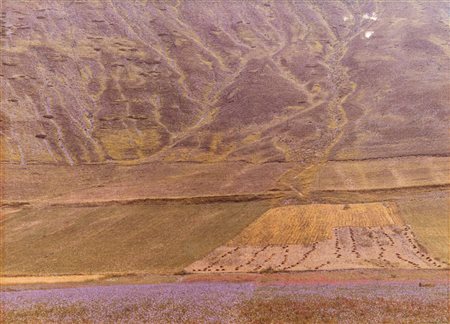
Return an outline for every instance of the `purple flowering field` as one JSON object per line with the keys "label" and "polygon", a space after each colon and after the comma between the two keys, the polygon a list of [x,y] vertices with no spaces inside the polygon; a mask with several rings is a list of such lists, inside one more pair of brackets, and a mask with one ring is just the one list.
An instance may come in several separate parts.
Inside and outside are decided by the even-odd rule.
{"label": "purple flowering field", "polygon": [[292,284],[264,285],[253,283],[184,283],[133,285],[99,286],[57,289],[2,292],[0,298],[2,309],[2,319],[7,323],[272,323],[324,322],[355,323],[380,323],[384,322],[409,323],[431,322],[440,323],[448,323],[448,287],[444,284],[422,287],[417,282],[399,283],[374,282],[360,284]]}

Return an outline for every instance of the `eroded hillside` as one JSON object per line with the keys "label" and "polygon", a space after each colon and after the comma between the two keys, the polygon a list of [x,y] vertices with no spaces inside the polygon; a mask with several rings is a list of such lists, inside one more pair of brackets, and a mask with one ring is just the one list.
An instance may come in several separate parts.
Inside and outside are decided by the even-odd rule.
{"label": "eroded hillside", "polygon": [[315,162],[332,154],[333,158],[362,158],[411,154],[447,154],[446,133],[448,90],[445,76],[448,71],[448,27],[444,3],[371,3],[296,1],[224,2],[184,1],[63,1],[2,1],[2,117],[3,161],[25,164],[34,163],[81,163],[130,160],[204,161],[241,160],[255,162],[280,161]]}

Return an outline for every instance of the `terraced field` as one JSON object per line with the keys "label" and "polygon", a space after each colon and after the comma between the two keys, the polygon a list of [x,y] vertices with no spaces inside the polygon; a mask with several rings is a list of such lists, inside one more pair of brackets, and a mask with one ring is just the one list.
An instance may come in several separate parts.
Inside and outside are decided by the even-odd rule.
{"label": "terraced field", "polygon": [[321,169],[314,182],[312,191],[362,191],[386,189],[394,189],[424,187],[445,187],[450,185],[450,157],[438,157],[428,156],[416,157],[405,157],[367,160],[331,161],[327,162]]}
{"label": "terraced field", "polygon": [[206,202],[210,198],[219,197],[254,196],[263,195],[269,193],[275,194],[283,189],[277,185],[277,178],[290,168],[290,164],[269,163],[260,165],[242,162],[219,163],[211,164],[189,163],[155,163],[120,165],[115,164],[103,165],[92,164],[75,166],[53,165],[30,165],[26,167],[15,165],[2,166],[8,180],[3,186],[2,203],[26,202],[32,204],[65,204],[102,203],[114,201],[131,201],[141,199],[155,199],[186,198],[184,199],[204,197]]}

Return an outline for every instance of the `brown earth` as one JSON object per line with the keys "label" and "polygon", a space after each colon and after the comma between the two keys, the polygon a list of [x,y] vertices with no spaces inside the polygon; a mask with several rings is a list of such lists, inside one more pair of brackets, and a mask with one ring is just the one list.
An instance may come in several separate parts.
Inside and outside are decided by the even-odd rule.
{"label": "brown earth", "polygon": [[[215,1],[206,6],[202,1],[79,2],[69,3],[49,0],[37,2],[3,1],[1,22],[2,28],[2,123],[3,161],[26,165],[34,163],[80,164],[92,162],[143,160],[162,161],[199,161],[244,160],[253,162],[292,161],[310,164],[330,157],[334,159],[352,159],[442,154],[450,153],[447,139],[448,107],[448,48],[445,10],[449,8],[445,2],[369,2],[364,3],[291,1],[246,3]],[[365,37],[366,31],[374,31],[370,38]],[[366,18],[374,12],[377,20]]]}
{"label": "brown earth", "polygon": [[436,269],[449,267],[447,262],[434,259],[419,247],[409,227],[387,226],[383,227],[346,227],[336,228],[331,239],[314,242],[310,245],[293,245],[289,244],[281,245],[268,244],[261,247],[256,247],[248,245],[219,247],[205,258],[190,265],[186,270],[191,273],[202,272],[265,272],[319,270],[334,270],[366,268]]}

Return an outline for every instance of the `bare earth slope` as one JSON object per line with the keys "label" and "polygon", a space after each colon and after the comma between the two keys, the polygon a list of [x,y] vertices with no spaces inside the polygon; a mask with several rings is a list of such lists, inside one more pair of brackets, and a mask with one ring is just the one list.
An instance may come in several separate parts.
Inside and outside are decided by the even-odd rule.
{"label": "bare earth slope", "polygon": [[[5,0],[1,2],[1,103],[0,120],[2,199],[3,271],[8,274],[71,273],[118,271],[142,271],[165,272],[179,270],[221,248],[245,229],[269,208],[289,205],[328,206],[318,210],[319,226],[315,235],[329,241],[354,227],[369,246],[378,247],[375,238],[385,225],[394,233],[405,225],[425,256],[445,261],[448,254],[448,196],[450,182],[448,128],[449,120],[449,4],[445,2],[417,1],[394,2],[354,1],[23,1]],[[345,204],[356,204],[363,220],[376,209],[392,205],[394,223],[383,224],[358,222],[332,225],[333,215],[342,215]],[[416,253],[400,237],[391,253]],[[296,244],[301,252],[316,240],[292,242],[273,242],[275,251],[285,244]],[[180,235],[184,215],[196,227]],[[120,259],[127,247],[136,249],[135,259]],[[140,218],[121,227],[113,217]],[[289,214],[281,213],[278,225],[283,229]],[[299,237],[306,225],[300,222],[294,237]],[[260,238],[266,239],[263,227],[256,227]],[[394,267],[411,266],[406,262],[394,262]],[[67,260],[73,251],[79,251],[79,257]],[[64,249],[57,246],[65,240],[69,243]]]}
{"label": "bare earth slope", "polygon": [[142,1],[131,2],[77,1],[72,2],[42,1],[34,2],[2,1],[2,91],[3,161],[22,163],[78,163],[141,159],[213,161],[217,160],[284,161],[308,161],[325,154],[333,147],[333,158],[361,158],[420,154],[448,154],[446,124],[448,116],[448,28],[445,12],[448,4],[436,2],[396,2],[355,4],[342,2],[236,2],[168,1],[164,2]]}

